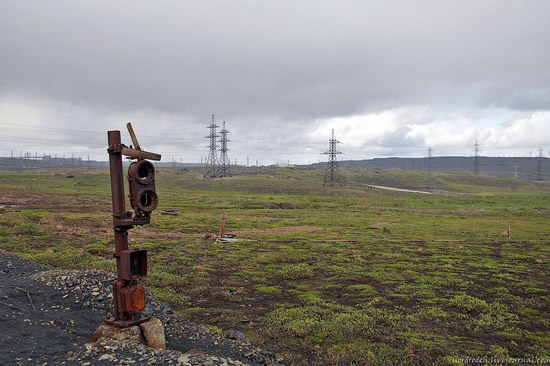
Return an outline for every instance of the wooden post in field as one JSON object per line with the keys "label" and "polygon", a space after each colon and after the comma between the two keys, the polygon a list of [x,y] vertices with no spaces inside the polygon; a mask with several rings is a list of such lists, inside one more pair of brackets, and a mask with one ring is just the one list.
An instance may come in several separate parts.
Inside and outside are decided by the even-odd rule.
{"label": "wooden post in field", "polygon": [[224,213],[222,217],[221,222],[219,233],[219,237],[222,237],[224,233],[226,220],[226,214]]}

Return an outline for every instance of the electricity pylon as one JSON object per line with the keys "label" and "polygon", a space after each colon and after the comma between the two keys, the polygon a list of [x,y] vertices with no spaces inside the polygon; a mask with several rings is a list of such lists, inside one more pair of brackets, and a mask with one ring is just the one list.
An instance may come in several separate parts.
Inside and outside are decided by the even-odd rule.
{"label": "electricity pylon", "polygon": [[432,159],[432,154],[433,150],[431,146],[429,146],[428,150],[427,148],[428,156],[427,175],[427,182],[428,188],[432,188],[431,170],[432,166],[431,167]]}
{"label": "electricity pylon", "polygon": [[541,146],[539,149],[539,156],[537,162],[537,177],[538,181],[542,181],[542,168],[543,154],[543,150]]}
{"label": "electricity pylon", "polygon": [[474,174],[479,174],[479,156],[480,148],[477,138],[476,141],[474,145],[474,150],[475,154],[474,159]]}
{"label": "electricity pylon", "polygon": [[227,144],[230,140],[226,139],[229,132],[225,127],[225,120],[222,124],[222,129],[220,132],[220,156],[219,165],[218,176],[225,177],[230,175],[230,161],[227,154],[228,149]]}
{"label": "electricity pylon", "polygon": [[211,124],[206,127],[210,130],[209,136],[205,137],[209,139],[209,152],[208,156],[206,160],[205,172],[204,177],[215,177],[217,173],[217,139],[219,136],[216,132],[216,128],[219,127],[215,123],[214,115],[212,115]]}
{"label": "electricity pylon", "polygon": [[330,140],[329,138],[329,150],[323,153],[328,155],[328,159],[323,182],[323,186],[328,185],[332,186],[336,184],[341,184],[341,182],[336,155],[342,153],[336,149],[336,144],[342,143],[335,139],[334,133],[334,129],[332,129],[332,135]]}

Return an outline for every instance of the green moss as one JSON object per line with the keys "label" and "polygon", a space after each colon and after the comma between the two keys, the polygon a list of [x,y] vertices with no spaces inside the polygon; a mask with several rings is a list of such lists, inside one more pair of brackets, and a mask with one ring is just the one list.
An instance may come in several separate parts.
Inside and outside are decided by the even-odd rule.
{"label": "green moss", "polygon": [[255,286],[256,291],[260,293],[281,293],[282,291],[280,286],[273,286],[261,285],[261,284]]}
{"label": "green moss", "polygon": [[216,326],[212,325],[206,325],[207,329],[212,333],[220,337],[223,335],[223,329],[220,328]]}
{"label": "green moss", "polygon": [[366,284],[354,284],[356,285],[351,285],[347,286],[347,289],[352,291],[356,291],[361,297],[370,297],[375,296],[377,295],[377,291],[370,285]]}
{"label": "green moss", "polygon": [[469,295],[463,294],[454,296],[451,300],[450,298],[449,304],[458,308],[468,313],[478,312],[482,312],[488,310],[489,306],[486,301]]}
{"label": "green moss", "polygon": [[309,265],[304,263],[299,263],[297,264],[286,264],[282,265],[280,270],[278,272],[279,275],[285,279],[291,280],[294,279],[302,279],[311,278],[313,275],[313,271]]}
{"label": "green moss", "polygon": [[177,292],[170,288],[151,287],[154,294],[157,298],[163,301],[170,303],[175,310],[181,310],[191,305],[190,299],[187,295]]}
{"label": "green moss", "polygon": [[111,269],[113,267],[108,265],[104,259],[93,256],[86,252],[66,247],[59,250],[32,252],[24,253],[23,257],[37,262],[48,268],[79,269],[83,269],[97,266],[105,268],[106,267]]}

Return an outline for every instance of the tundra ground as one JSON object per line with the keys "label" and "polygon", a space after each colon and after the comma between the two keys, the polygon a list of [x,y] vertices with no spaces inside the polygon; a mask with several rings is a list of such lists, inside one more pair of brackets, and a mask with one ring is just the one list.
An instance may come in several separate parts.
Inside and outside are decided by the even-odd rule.
{"label": "tundra ground", "polygon": [[[343,169],[344,187],[323,187],[321,169],[262,169],[250,168],[224,179],[204,180],[198,171],[182,172],[159,169],[156,180],[160,202],[150,225],[130,230],[131,246],[149,250],[149,274],[144,284],[181,314],[220,333],[230,328],[241,330],[253,341],[278,352],[293,364],[343,365],[354,364],[461,364],[457,359],[469,357],[513,358],[517,357],[550,358],[550,184],[484,174],[458,173],[434,173],[432,184],[436,195],[368,189],[365,183],[412,189],[425,189],[426,175],[420,172]],[[0,174],[0,247],[52,268],[97,269],[114,271],[109,176],[106,170],[80,169]],[[227,217],[226,231],[237,234],[239,241],[227,243],[214,242],[223,214]]]}

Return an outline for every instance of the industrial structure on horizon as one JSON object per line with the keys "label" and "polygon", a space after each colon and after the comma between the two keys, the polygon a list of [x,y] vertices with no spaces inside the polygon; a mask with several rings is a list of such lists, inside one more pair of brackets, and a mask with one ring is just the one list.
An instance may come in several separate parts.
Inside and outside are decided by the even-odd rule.
{"label": "industrial structure on horizon", "polygon": [[[422,157],[392,157],[355,160],[343,160],[337,161],[336,155],[343,154],[335,148],[339,142],[333,134],[329,140],[329,150],[322,153],[328,155],[328,161],[324,162],[301,164],[295,163],[294,168],[320,168],[324,170],[323,185],[342,184],[340,168],[391,169],[397,169],[417,171],[423,171],[427,173],[427,186],[432,187],[435,172],[450,171],[472,172],[477,175],[483,172],[494,172],[506,176],[541,181],[550,179],[550,161],[542,147],[537,148],[538,154],[529,154],[529,156],[500,157],[482,156],[480,142],[476,139],[472,149],[473,154],[469,156],[435,156],[432,145],[427,148],[427,154]],[[203,169],[203,177],[225,177],[235,173],[234,168],[238,166],[236,157],[232,167],[228,154],[228,133],[224,121],[219,131],[213,114],[211,121],[207,127],[209,131],[209,149],[208,156],[201,157],[200,162],[185,162],[180,155],[179,162],[173,157],[169,162],[153,162],[155,168],[162,169],[170,168],[185,171],[189,169]],[[108,162],[90,159],[90,154],[85,157],[71,152],[64,154],[50,154],[24,150],[16,152],[12,151],[0,158],[0,170],[9,170],[13,171],[39,169],[64,168],[103,168],[108,166]],[[259,161],[246,156],[246,163],[238,167],[260,167]],[[291,160],[287,158],[283,164],[264,165],[274,167],[291,167]],[[129,165],[128,161],[123,161],[124,167]]]}
{"label": "industrial structure on horizon", "polygon": [[474,161],[474,174],[479,174],[479,158],[480,146],[477,139],[476,140],[474,146],[474,154],[475,152]]}
{"label": "industrial structure on horizon", "polygon": [[[230,176],[230,161],[227,154],[228,149],[226,144],[231,140],[228,140],[227,136],[229,132],[225,126],[225,120],[222,124],[222,129],[220,132],[220,154],[218,174],[219,177],[223,177]],[[236,160],[235,163],[236,166]]]}
{"label": "industrial structure on horizon", "polygon": [[217,139],[219,136],[216,131],[219,126],[215,124],[215,117],[212,113],[211,122],[207,127],[210,131],[209,135],[205,137],[209,139],[209,151],[208,156],[205,162],[205,170],[204,177],[217,177]]}
{"label": "industrial structure on horizon", "polygon": [[430,145],[427,150],[428,154],[427,175],[427,188],[430,189],[432,188],[431,169],[431,161],[432,157],[433,149]]}
{"label": "industrial structure on horizon", "polygon": [[331,186],[338,184],[342,185],[341,178],[339,173],[338,164],[336,157],[337,154],[343,154],[336,149],[336,144],[341,143],[341,142],[335,139],[334,129],[332,129],[332,134],[329,140],[329,150],[321,154],[328,154],[328,160],[323,181],[324,186],[328,185]]}
{"label": "industrial structure on horizon", "polygon": [[[204,177],[208,177],[212,178],[217,177],[225,177],[230,175],[230,161],[227,154],[228,149],[227,144],[230,140],[226,137],[229,133],[225,126],[225,122],[223,120],[222,129],[218,135],[217,130],[218,126],[215,122],[214,113],[211,118],[211,122],[207,127],[210,131],[209,135],[205,137],[209,139],[209,152],[205,162],[205,170]],[[219,147],[220,156],[216,155]],[[221,145],[217,145],[219,141]]]}

